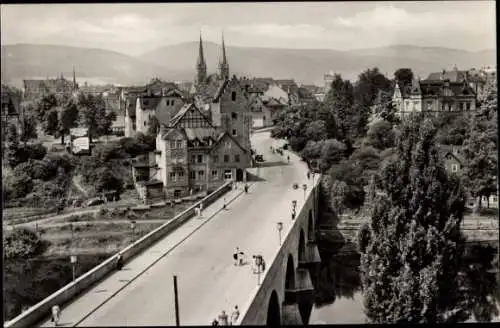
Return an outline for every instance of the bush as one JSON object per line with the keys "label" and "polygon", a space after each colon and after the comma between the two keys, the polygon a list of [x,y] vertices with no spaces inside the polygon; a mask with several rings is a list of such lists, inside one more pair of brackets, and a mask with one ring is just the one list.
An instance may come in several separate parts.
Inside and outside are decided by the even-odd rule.
{"label": "bush", "polygon": [[12,184],[11,188],[13,188],[9,191],[6,191],[6,194],[10,196],[12,199],[17,198],[22,198],[24,197],[32,191],[33,187],[33,182],[31,178],[28,174],[24,173],[20,173],[19,175],[15,175],[12,179]]}
{"label": "bush", "polygon": [[93,156],[91,156],[97,158],[102,162],[107,162],[111,159],[120,159],[126,157],[127,155],[119,143],[116,143],[112,142],[114,143],[101,144],[96,146],[93,152]]}
{"label": "bush", "polygon": [[27,161],[31,159],[37,160],[41,160],[45,157],[47,153],[47,149],[41,144],[28,144],[24,146],[21,146],[17,149],[16,154],[17,161],[16,165],[18,165]]}
{"label": "bush", "polygon": [[24,228],[16,229],[10,232],[4,232],[3,237],[3,242],[4,256],[6,259],[19,258],[29,258],[38,255],[44,251],[44,244],[39,238],[36,233],[28,229]]}

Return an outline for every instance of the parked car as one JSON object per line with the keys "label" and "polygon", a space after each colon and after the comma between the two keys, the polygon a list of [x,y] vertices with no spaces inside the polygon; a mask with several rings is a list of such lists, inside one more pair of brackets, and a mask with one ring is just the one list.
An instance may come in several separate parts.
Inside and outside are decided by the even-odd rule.
{"label": "parked car", "polygon": [[264,162],[264,160],[263,155],[256,155],[255,157],[255,161],[258,162]]}
{"label": "parked car", "polygon": [[100,198],[95,198],[90,200],[89,200],[86,205],[89,206],[94,206],[104,204],[104,200],[103,200]]}

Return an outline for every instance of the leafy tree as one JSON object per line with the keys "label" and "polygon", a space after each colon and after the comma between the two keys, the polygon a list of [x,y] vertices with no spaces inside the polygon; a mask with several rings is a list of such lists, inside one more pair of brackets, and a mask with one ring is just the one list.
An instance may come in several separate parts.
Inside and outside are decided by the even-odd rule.
{"label": "leafy tree", "polygon": [[61,138],[61,144],[64,144],[64,139],[66,135],[70,133],[70,129],[77,126],[78,112],[78,108],[76,103],[71,97],[64,105],[58,113],[58,133]]}
{"label": "leafy tree", "polygon": [[326,180],[330,180],[330,182],[327,181],[326,186],[333,186],[326,191],[330,199],[331,208],[337,212],[337,214],[341,214],[346,209],[357,210],[364,204],[365,194],[361,168],[349,161],[342,161],[339,165],[330,169],[325,178]]}
{"label": "leafy tree", "polygon": [[316,160],[320,158],[322,149],[324,142],[320,141],[308,141],[306,145],[301,152],[301,156],[309,162],[311,162],[311,160]]}
{"label": "leafy tree", "polygon": [[106,106],[102,96],[95,96],[91,94],[86,95],[81,93],[78,100],[79,125],[89,128],[89,138],[91,143],[93,138],[108,134],[110,133],[112,123],[116,118],[116,114],[113,112],[106,113]]}
{"label": "leafy tree", "polygon": [[4,233],[3,242],[4,255],[6,259],[16,258],[20,258],[24,259],[32,257],[39,254],[43,251],[44,247],[44,243],[42,241],[34,231],[24,228],[17,228],[10,232]]}
{"label": "leafy tree", "polygon": [[24,172],[22,173],[14,176],[12,180],[12,187],[11,194],[12,198],[22,198],[32,191],[34,185],[32,180],[30,176]]}
{"label": "leafy tree", "polygon": [[333,139],[325,140],[321,148],[321,152],[319,164],[322,171],[326,171],[334,164],[340,162],[344,158],[346,147],[343,143],[337,140]]}
{"label": "leafy tree", "polygon": [[22,141],[26,144],[29,140],[36,139],[38,138],[37,129],[36,131],[37,125],[36,118],[32,115],[28,114],[23,117],[22,132],[20,139]]}
{"label": "leafy tree", "polygon": [[376,174],[379,167],[382,159],[379,151],[372,147],[368,146],[364,146],[360,148],[355,150],[350,157],[348,162],[352,165],[356,167],[360,174],[359,178],[364,186],[368,185],[369,182],[372,176]]}
{"label": "leafy tree", "polygon": [[395,135],[391,123],[387,121],[383,120],[379,120],[370,125],[364,143],[367,146],[371,146],[380,150],[381,150],[395,146]]}
{"label": "leafy tree", "polygon": [[305,138],[308,140],[317,141],[321,140],[325,140],[327,137],[327,132],[325,122],[321,120],[316,120],[311,122],[306,125],[305,134]]}
{"label": "leafy tree", "polygon": [[482,196],[488,197],[497,190],[497,170],[498,164],[496,140],[497,138],[496,124],[489,124],[488,120],[483,116],[478,116],[473,118],[471,125],[470,137],[464,142],[463,153],[465,164],[463,172],[464,181],[467,188],[473,197],[479,197],[478,210],[482,205]]}
{"label": "leafy tree", "polygon": [[406,87],[411,85],[414,77],[414,74],[411,68],[400,68],[394,73],[394,77],[395,81],[399,84],[400,89],[404,90]]}
{"label": "leafy tree", "polygon": [[47,114],[53,109],[57,107],[58,105],[58,101],[56,97],[53,93],[49,93],[42,96],[43,97],[34,104],[35,108],[36,116],[39,122],[46,122],[48,118]]}
{"label": "leafy tree", "polygon": [[54,136],[55,138],[59,137],[59,115],[60,109],[59,107],[55,107],[45,112],[44,118],[42,122],[42,127],[44,131],[46,134]]}
{"label": "leafy tree", "polygon": [[389,93],[391,92],[391,81],[388,79],[376,68],[364,70],[358,77],[353,90],[354,104],[354,111],[356,115],[352,117],[353,121],[353,128],[356,137],[361,137],[365,135],[369,116],[371,112],[370,108],[374,105],[374,102],[380,90],[381,91]]}
{"label": "leafy tree", "polygon": [[465,196],[456,177],[448,176],[443,165],[440,161],[437,148],[434,141],[436,130],[428,120],[422,123],[414,121],[404,122],[397,146],[397,156],[382,168],[380,174],[380,188],[381,194],[377,194],[370,225],[371,237],[361,257],[361,272],[364,295],[365,312],[369,320],[374,323],[433,323],[458,322],[468,318],[466,297],[460,288],[461,284],[459,273],[464,246],[464,238],[460,231],[460,224],[463,218],[465,203]]}
{"label": "leafy tree", "polygon": [[106,167],[102,167],[97,170],[97,178],[94,183],[95,187],[98,192],[109,190],[116,190],[119,194],[123,189],[123,181],[119,178],[115,176],[112,169]]}
{"label": "leafy tree", "polygon": [[12,124],[8,126],[7,135],[6,140],[7,138],[7,146],[5,150],[6,154],[5,154],[8,164],[9,162],[10,167],[15,167],[18,163],[18,159],[19,139],[17,129],[17,128]]}

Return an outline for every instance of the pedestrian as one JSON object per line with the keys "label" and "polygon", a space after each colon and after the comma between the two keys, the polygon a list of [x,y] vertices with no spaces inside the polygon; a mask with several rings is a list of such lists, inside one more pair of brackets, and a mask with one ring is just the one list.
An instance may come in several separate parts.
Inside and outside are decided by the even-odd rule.
{"label": "pedestrian", "polygon": [[288,163],[290,163],[290,156],[287,156]]}
{"label": "pedestrian", "polygon": [[261,256],[261,261],[260,265],[261,263],[261,268],[262,272],[264,272],[266,267],[266,264],[263,258]]}
{"label": "pedestrian", "polygon": [[238,264],[239,251],[239,247],[236,247],[236,249],[234,253],[233,254],[234,265],[237,266]]}
{"label": "pedestrian", "polygon": [[218,326],[219,324],[219,323],[216,318],[214,318],[211,324],[213,326]]}
{"label": "pedestrian", "polygon": [[310,173],[308,170],[307,175],[307,179],[310,180]]}
{"label": "pedestrian", "polygon": [[219,324],[220,322],[220,326],[227,326],[229,325],[228,321],[228,317],[224,310],[223,310],[219,316],[218,319]]}
{"label": "pedestrian", "polygon": [[123,267],[123,260],[121,254],[118,254],[116,264],[116,268],[117,270],[121,270]]}
{"label": "pedestrian", "polygon": [[295,207],[292,212],[292,220],[294,220],[296,215]]}
{"label": "pedestrian", "polygon": [[245,189],[245,193],[248,193],[249,188],[248,184],[245,184],[244,191]]}
{"label": "pedestrian", "polygon": [[225,211],[226,207],[226,199],[224,196],[223,201],[223,208]]}
{"label": "pedestrian", "polygon": [[236,323],[239,317],[240,313],[237,305],[236,304],[233,313],[232,311],[231,317],[231,321],[232,325],[236,325]]}
{"label": "pedestrian", "polygon": [[58,305],[54,305],[52,308],[52,317],[51,321],[55,323],[53,324],[57,327],[59,323],[60,313],[60,307]]}

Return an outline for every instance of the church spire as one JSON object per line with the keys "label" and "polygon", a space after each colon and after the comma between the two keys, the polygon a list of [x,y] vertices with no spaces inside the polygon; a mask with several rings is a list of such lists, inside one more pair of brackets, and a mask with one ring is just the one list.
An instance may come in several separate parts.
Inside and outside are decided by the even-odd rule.
{"label": "church spire", "polygon": [[202,83],[206,80],[207,74],[207,69],[203,51],[203,43],[201,34],[201,30],[200,32],[199,49],[199,53],[196,67],[197,71],[196,82],[198,84]]}
{"label": "church spire", "polygon": [[219,72],[221,80],[225,80],[229,79],[229,66],[227,62],[226,51],[225,49],[224,36],[222,32],[222,59],[219,65],[219,68],[220,72]]}
{"label": "church spire", "polygon": [[75,68],[73,65],[73,88],[75,91],[78,87],[76,80],[76,77]]}

